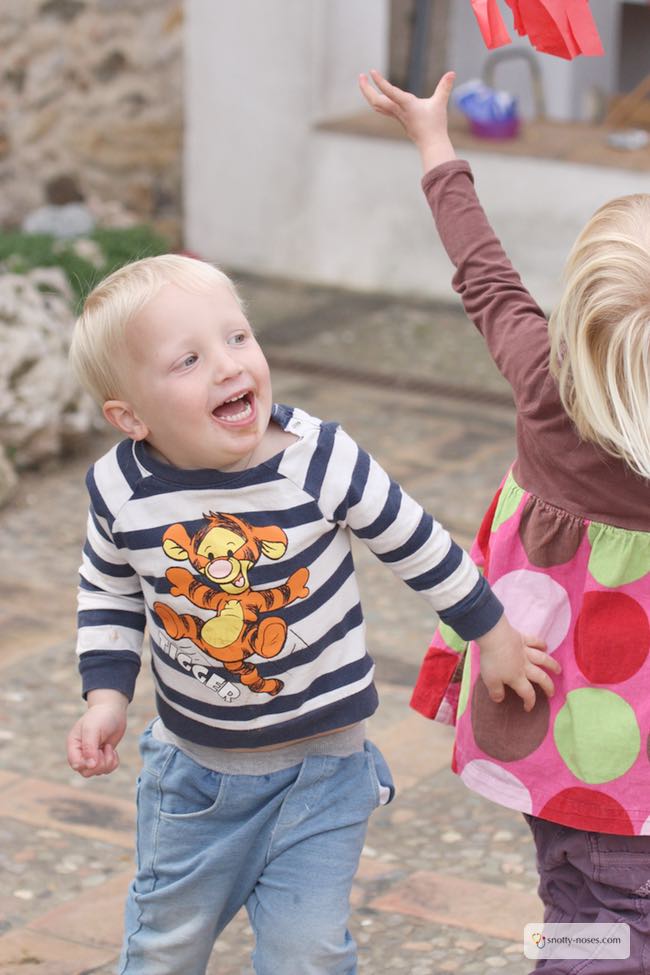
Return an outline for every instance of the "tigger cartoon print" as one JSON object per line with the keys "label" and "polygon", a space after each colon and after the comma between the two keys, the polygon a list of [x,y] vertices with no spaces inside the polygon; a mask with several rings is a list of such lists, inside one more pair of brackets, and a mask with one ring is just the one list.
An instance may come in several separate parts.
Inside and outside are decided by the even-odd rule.
{"label": "tigger cartoon print", "polygon": [[[197,607],[215,611],[208,620],[186,613],[179,614],[166,603],[157,601],[154,608],[168,636],[174,640],[189,639],[201,650],[222,663],[225,669],[255,693],[278,694],[284,685],[283,680],[262,678],[255,666],[245,661],[253,654],[266,658],[277,657],[286,642],[287,625],[279,615],[264,615],[309,595],[306,585],[310,575],[306,568],[296,569],[282,586],[257,592],[249,587],[249,572],[262,555],[274,560],[281,558],[287,549],[287,535],[277,526],[256,527],[235,515],[209,512],[202,527],[191,537],[181,523],[170,526],[163,535],[163,550],[168,557],[176,561],[188,561],[199,576],[182,567],[171,567],[165,572],[172,596],[184,597]],[[217,585],[218,589],[201,581],[200,576]]]}

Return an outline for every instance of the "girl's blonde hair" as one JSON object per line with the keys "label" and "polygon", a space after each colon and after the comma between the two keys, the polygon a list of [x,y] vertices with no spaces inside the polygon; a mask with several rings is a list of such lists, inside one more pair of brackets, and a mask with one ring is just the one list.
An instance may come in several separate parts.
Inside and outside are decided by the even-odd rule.
{"label": "girl's blonde hair", "polygon": [[190,291],[206,292],[218,285],[227,286],[241,306],[241,300],[231,279],[211,264],[187,256],[168,254],[135,261],[111,273],[96,286],[86,298],[80,315],[75,324],[69,357],[73,371],[81,383],[100,404],[119,397],[122,389],[121,366],[125,352],[125,333],[128,324],[157,293],[164,284],[171,283]]}
{"label": "girl's blonde hair", "polygon": [[636,194],[615,199],[599,209],[587,224],[574,245],[566,264],[563,295],[549,322],[551,349],[551,369],[558,382],[563,404],[582,438],[596,443],[610,454],[622,459],[635,471],[650,479],[650,195]]}

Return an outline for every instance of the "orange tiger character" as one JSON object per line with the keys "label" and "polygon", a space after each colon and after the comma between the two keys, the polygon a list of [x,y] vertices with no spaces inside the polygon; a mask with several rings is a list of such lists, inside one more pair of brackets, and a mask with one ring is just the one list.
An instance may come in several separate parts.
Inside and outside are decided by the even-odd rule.
{"label": "orange tiger character", "polygon": [[256,527],[234,515],[208,512],[205,524],[191,538],[182,524],[173,524],[163,535],[163,549],[169,558],[179,561],[189,561],[197,573],[219,586],[219,590],[207,585],[186,568],[175,567],[167,570],[166,577],[171,584],[171,595],[184,597],[200,608],[214,610],[214,615],[207,620],[187,613],[179,614],[165,603],[156,601],[154,608],[168,635],[175,640],[189,638],[198,648],[221,662],[231,674],[238,675],[242,683],[257,693],[277,694],[284,685],[281,680],[263,678],[254,665],[244,662],[252,653],[269,659],[279,654],[285,644],[287,625],[279,616],[261,616],[309,595],[306,585],[310,575],[306,568],[297,569],[282,586],[266,590],[251,590],[248,578],[249,572],[262,555],[274,560],[283,557],[287,547],[287,535],[277,526]]}

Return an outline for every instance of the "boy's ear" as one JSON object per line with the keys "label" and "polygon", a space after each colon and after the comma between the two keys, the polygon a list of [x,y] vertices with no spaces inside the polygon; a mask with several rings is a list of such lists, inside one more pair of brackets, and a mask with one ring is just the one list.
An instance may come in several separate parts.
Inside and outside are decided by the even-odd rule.
{"label": "boy's ear", "polygon": [[126,401],[108,400],[103,404],[102,411],[105,418],[109,423],[132,439],[138,441],[145,439],[150,431],[144,422],[140,420],[130,404]]}

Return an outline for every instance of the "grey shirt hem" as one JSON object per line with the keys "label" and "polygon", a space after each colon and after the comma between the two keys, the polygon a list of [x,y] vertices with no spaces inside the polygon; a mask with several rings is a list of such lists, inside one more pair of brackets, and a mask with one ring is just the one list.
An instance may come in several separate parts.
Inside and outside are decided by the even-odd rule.
{"label": "grey shirt hem", "polygon": [[318,736],[277,748],[240,751],[199,745],[177,736],[168,730],[161,720],[157,718],[152,727],[152,735],[157,740],[176,747],[198,764],[211,770],[227,774],[258,775],[279,771],[300,764],[307,756],[322,755],[345,757],[363,750],[365,739],[365,722],[360,722],[341,731]]}

